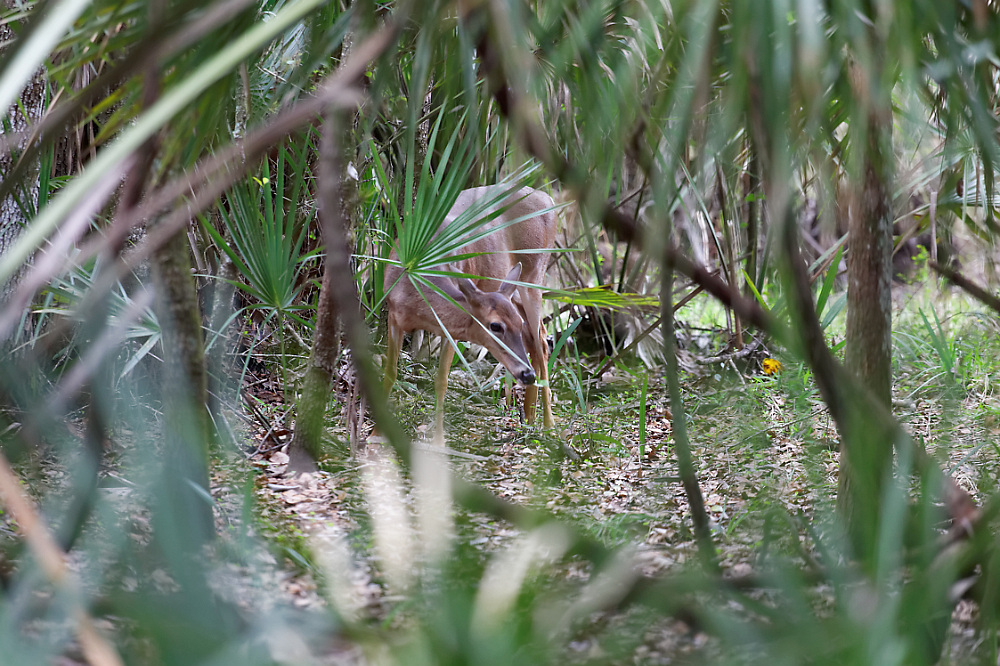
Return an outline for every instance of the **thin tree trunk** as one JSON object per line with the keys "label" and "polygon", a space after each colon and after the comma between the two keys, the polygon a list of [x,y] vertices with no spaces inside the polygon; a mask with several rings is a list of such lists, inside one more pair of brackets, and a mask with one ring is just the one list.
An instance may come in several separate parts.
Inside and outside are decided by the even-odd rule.
{"label": "thin tree trunk", "polygon": [[[45,110],[46,84],[43,70],[39,69],[21,93],[19,103],[4,111],[12,133],[24,132],[20,138],[12,142],[11,150],[0,153],[0,174],[8,174],[18,158],[18,154],[27,146],[29,127],[40,120]],[[27,221],[16,197],[23,196],[36,203],[39,191],[38,171],[39,166],[37,158],[31,163],[30,170],[31,175],[21,179],[27,185],[22,191],[0,198],[0,256],[13,245]],[[21,275],[29,264],[25,263],[7,284],[0,284],[0,300],[4,300],[13,293]],[[12,41],[17,37],[9,24],[0,24],[0,42]],[[18,4],[12,0],[2,0],[0,8],[10,10]],[[0,126],[0,136],[5,131]]]}
{"label": "thin tree trunk", "polygon": [[[886,91],[886,99],[878,100],[865,116],[865,127],[860,129],[856,150],[864,150],[864,162],[853,187],[849,224],[846,365],[870,390],[884,408],[891,407],[891,261],[892,239],[892,128],[888,95]],[[892,442],[866,438],[861,446],[841,447],[838,502],[858,554],[864,559],[874,552],[877,536],[881,488],[891,469]]]}
{"label": "thin tree trunk", "polygon": [[362,315],[350,260],[350,254],[347,234],[348,222],[342,203],[342,186],[338,139],[339,118],[336,111],[329,111],[324,122],[319,161],[318,215],[323,237],[327,248],[326,271],[330,273],[330,300],[341,324],[346,345],[350,350],[359,393],[367,398],[367,403],[376,424],[395,450],[402,464],[407,465],[410,461],[409,444],[396,420],[390,410],[371,360],[370,333]]}
{"label": "thin tree trunk", "polygon": [[[716,174],[717,199],[719,207],[719,215],[720,225],[723,233],[724,253],[726,257],[726,266],[728,270],[728,281],[735,287],[740,284],[739,249],[739,238],[738,221],[733,219],[729,205],[730,193],[727,192],[727,181],[721,167],[717,167]],[[742,350],[745,346],[742,321],[738,313],[730,312],[732,319],[732,335],[729,345]],[[738,206],[732,206],[733,210],[738,210]]]}
{"label": "thin tree trunk", "polygon": [[885,136],[891,142],[891,126],[870,116],[868,126],[870,140],[859,192],[852,207],[850,221],[850,250],[848,254],[848,302],[846,359],[848,367],[867,385],[886,407],[891,403],[891,262],[892,236],[891,183],[891,147],[881,145]]}
{"label": "thin tree trunk", "polygon": [[236,402],[238,393],[231,362],[227,361],[231,324],[228,323],[234,312],[235,287],[232,281],[237,277],[235,266],[228,257],[223,259],[219,269],[219,274],[214,287],[211,306],[210,327],[211,335],[218,336],[208,353],[209,385],[208,405],[210,413],[218,420],[221,416],[221,407],[228,402]]}
{"label": "thin tree trunk", "polygon": [[164,436],[164,460],[163,489],[170,500],[170,514],[164,538],[171,538],[176,530],[183,530],[183,535],[202,544],[215,535],[212,507],[209,502],[208,455],[211,438],[207,408],[207,378],[200,312],[186,236],[183,231],[174,235],[154,256],[152,273],[156,290],[156,313],[162,332],[163,364],[162,401]]}
{"label": "thin tree trunk", "polygon": [[754,288],[760,289],[758,281],[758,252],[760,227],[759,222],[761,208],[758,199],[761,190],[758,169],[759,162],[756,149],[752,141],[747,141],[747,149],[750,153],[750,157],[747,171],[744,175],[744,192],[746,223],[746,241],[747,255],[745,267],[749,282],[745,286],[744,293],[749,296],[753,295],[752,283]]}
{"label": "thin tree trunk", "polygon": [[343,199],[343,171],[337,152],[337,138],[330,133],[338,131],[338,124],[329,119],[324,123],[319,156],[319,182],[318,213],[326,254],[323,277],[319,297],[313,345],[296,407],[297,412],[294,438],[289,447],[289,469],[293,471],[308,471],[315,468],[315,462],[322,453],[322,437],[325,414],[340,349],[339,314],[346,308],[358,309],[360,305],[352,277],[353,273],[350,266],[350,250],[347,244],[347,221]]}
{"label": "thin tree trunk", "polygon": [[[156,515],[158,537],[163,547],[176,548],[180,545],[190,546],[191,553],[214,537],[214,519],[208,471],[209,454],[212,432],[208,409],[208,376],[200,306],[186,230],[182,228],[151,256],[152,275],[156,296],[154,306],[161,331],[161,346],[163,354],[162,409],[163,439],[163,464],[158,499],[162,504]],[[154,141],[145,144],[139,175],[130,179],[123,210],[128,211],[138,205],[146,174],[151,168],[156,151]],[[160,73],[158,64],[151,63],[146,69],[142,103],[148,108],[160,97]],[[148,5],[148,26],[159,25],[165,10],[165,0],[152,0]]]}
{"label": "thin tree trunk", "polygon": [[340,346],[336,309],[331,295],[333,275],[329,260],[324,265],[324,271],[319,295],[314,337],[309,360],[302,382],[302,388],[296,404],[296,415],[294,436],[289,446],[289,469],[294,472],[309,471],[315,468],[315,462],[322,455],[322,441],[324,421]]}

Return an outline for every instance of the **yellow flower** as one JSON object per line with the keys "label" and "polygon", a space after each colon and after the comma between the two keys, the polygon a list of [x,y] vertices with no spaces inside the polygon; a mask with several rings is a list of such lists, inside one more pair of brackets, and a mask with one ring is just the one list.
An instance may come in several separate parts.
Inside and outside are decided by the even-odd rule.
{"label": "yellow flower", "polygon": [[768,375],[776,374],[782,370],[782,364],[778,360],[771,358],[767,358],[762,361],[763,372]]}

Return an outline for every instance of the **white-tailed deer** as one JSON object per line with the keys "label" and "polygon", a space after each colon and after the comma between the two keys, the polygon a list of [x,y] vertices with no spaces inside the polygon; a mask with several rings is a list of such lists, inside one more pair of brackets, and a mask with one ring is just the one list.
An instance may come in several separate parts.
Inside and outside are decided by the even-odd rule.
{"label": "white-tailed deer", "polygon": [[[436,277],[429,280],[462,307],[458,307],[434,290],[422,285],[419,293],[408,276],[401,276],[402,268],[386,266],[384,286],[388,293],[388,342],[384,389],[388,395],[397,375],[397,364],[404,333],[422,329],[443,336],[442,324],[454,341],[468,341],[484,346],[525,386],[525,418],[530,424],[535,416],[538,388],[535,381],[542,380],[543,421],[546,428],[553,425],[547,365],[548,347],[542,320],[542,298],[540,290],[513,285],[510,281],[543,284],[549,257],[548,253],[510,254],[514,251],[551,249],[555,239],[556,222],[553,199],[545,193],[525,187],[507,196],[504,200],[481,214],[503,210],[481,228],[497,230],[462,246],[460,253],[486,253],[451,262],[440,269],[479,276],[483,279]],[[443,401],[455,352],[451,344],[443,339],[440,365],[436,379],[436,425],[440,433],[443,428]],[[499,196],[501,192],[493,187],[479,187],[461,192],[442,225],[442,229],[483,197]]]}

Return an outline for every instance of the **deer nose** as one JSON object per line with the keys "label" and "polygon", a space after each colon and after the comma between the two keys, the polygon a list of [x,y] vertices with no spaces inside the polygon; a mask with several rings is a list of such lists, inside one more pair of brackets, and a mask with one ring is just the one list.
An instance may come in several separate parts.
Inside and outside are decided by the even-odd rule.
{"label": "deer nose", "polygon": [[528,368],[519,374],[519,379],[526,385],[530,385],[535,382],[536,376],[532,368]]}

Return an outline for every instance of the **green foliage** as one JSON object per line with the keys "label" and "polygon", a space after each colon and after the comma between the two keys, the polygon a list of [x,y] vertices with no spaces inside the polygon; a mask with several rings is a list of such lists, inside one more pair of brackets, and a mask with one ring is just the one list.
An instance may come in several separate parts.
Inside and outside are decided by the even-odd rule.
{"label": "green foliage", "polygon": [[952,384],[956,381],[955,373],[958,365],[958,360],[954,343],[954,339],[949,340],[935,311],[931,313],[934,319],[934,325],[930,323],[924,310],[920,310],[919,314],[930,345],[936,354],[947,383]]}
{"label": "green foliage", "polygon": [[317,255],[316,251],[304,252],[303,247],[309,227],[316,214],[312,207],[301,213],[294,207],[288,210],[285,201],[298,202],[302,200],[303,191],[310,178],[307,168],[305,149],[286,144],[279,150],[272,177],[270,166],[266,162],[259,175],[236,185],[228,191],[225,201],[219,204],[218,213],[226,231],[225,237],[204,216],[199,220],[217,245],[237,267],[242,280],[233,282],[236,287],[245,292],[251,303],[251,308],[269,310],[268,317],[277,316],[281,327],[283,317],[291,317],[304,326],[310,326],[298,313],[305,309],[298,297],[304,286],[303,273],[307,266]]}
{"label": "green foliage", "polygon": [[[287,4],[270,20],[256,25],[225,45],[215,44],[220,50],[200,60],[187,71],[182,81],[161,96],[158,101],[119,134],[92,162],[87,169],[74,179],[44,208],[0,262],[0,282],[6,282],[20,265],[59,225],[65,218],[95,191],[105,190],[109,184],[107,174],[118,174],[135,152],[180,113],[194,103],[224,76],[229,76],[238,64],[270,42],[273,38],[298,21],[318,4],[320,0],[301,0]],[[215,134],[196,126],[188,128],[191,134],[182,135],[209,138]],[[191,149],[186,139],[176,147],[190,153]],[[208,45],[202,45],[199,50],[208,50]],[[207,108],[216,108],[209,100]]]}
{"label": "green foliage", "polygon": [[[448,140],[439,159],[443,167],[431,172],[431,159],[424,159],[419,179],[414,189],[414,173],[408,169],[403,193],[414,192],[414,196],[403,196],[404,210],[401,217],[393,211],[392,220],[405,219],[405,224],[397,225],[396,234],[397,264],[404,269],[405,274],[427,288],[436,289],[424,276],[437,275],[459,275],[439,269],[442,264],[471,256],[458,252],[463,246],[493,232],[481,229],[484,224],[500,215],[505,208],[497,206],[520,186],[535,168],[529,166],[497,183],[496,192],[480,199],[442,228],[443,223],[461,191],[466,188],[466,176],[474,158],[474,135],[456,132]],[[444,114],[440,114],[428,138],[428,156],[434,152]],[[521,217],[504,223],[504,227],[521,222]],[[391,197],[387,203],[394,205]]]}
{"label": "green foliage", "polygon": [[[0,200],[16,194],[24,230],[13,242],[1,228],[0,447],[28,453],[10,478],[28,488],[46,520],[35,525],[6,502],[0,518],[0,638],[6,663],[101,662],[84,646],[88,618],[125,662],[159,664],[300,663],[331,658],[329,645],[347,643],[384,663],[617,663],[685,659],[707,663],[936,663],[942,653],[959,572],[978,571],[984,661],[996,662],[994,508],[985,513],[975,539],[939,550],[940,474],[899,437],[893,476],[866,509],[879,519],[871,553],[852,552],[832,503],[837,433],[824,419],[814,380],[822,375],[787,349],[778,379],[684,378],[696,461],[730,574],[746,563],[754,576],[723,578],[695,555],[668,434],[654,429],[664,389],[644,375],[635,388],[596,387],[586,360],[568,340],[580,319],[568,314],[552,362],[552,381],[578,414],[565,424],[567,442],[592,458],[576,463],[537,453],[554,443],[530,434],[512,438],[543,466],[526,475],[533,490],[507,504],[457,475],[421,479],[417,462],[350,510],[373,525],[342,559],[372,567],[383,607],[368,615],[337,605],[344,585],[296,528],[262,542],[237,528],[205,548],[168,481],[195,453],[163,452],[156,406],[124,396],[114,357],[122,340],[137,340],[124,370],[155,356],[160,324],[150,316],[141,266],[164,238],[217,204],[219,217],[201,217],[204,229],[240,270],[237,284],[254,309],[274,318],[280,331],[308,325],[302,300],[318,183],[312,175],[319,148],[294,137],[326,113],[341,123],[333,144],[359,178],[354,220],[357,274],[335,276],[365,286],[366,306],[377,312],[391,247],[406,277],[424,286],[477,230],[488,200],[436,234],[457,195],[468,186],[501,183],[496,200],[523,183],[557,182],[578,197],[584,225],[563,237],[590,250],[585,279],[565,279],[549,300],[596,309],[648,310],[658,304],[659,263],[669,245],[700,252],[732,290],[750,288],[762,306],[797,327],[769,265],[780,263],[779,231],[808,200],[826,221],[842,211],[864,164],[869,138],[856,132],[874,112],[923,126],[900,141],[898,204],[923,224],[933,199],[941,230],[962,226],[985,241],[996,236],[996,63],[998,19],[992,3],[619,3],[478,4],[457,14],[449,3],[326,3],[315,0],[145,3],[48,0],[4,10],[13,37],[0,54],[0,108],[10,109],[39,65],[47,71],[43,107],[4,171]],[[983,399],[974,444],[950,436],[928,443],[958,471],[988,453],[997,360],[995,325],[981,316],[973,325],[924,308],[915,324],[897,332],[901,386],[914,399],[949,397],[935,433],[963,420],[951,389]],[[268,603],[280,587],[264,570],[273,544],[310,575],[327,576],[328,608],[292,613]],[[814,263],[816,314],[828,336],[843,306],[835,282],[843,247],[840,243]],[[642,240],[631,244],[609,236],[610,260],[599,253],[594,223],[609,223],[606,200],[633,207]],[[629,499],[635,438],[644,465],[660,465],[640,498],[650,506],[602,516],[595,498]],[[420,522],[450,521],[455,512],[506,531],[487,551],[462,530],[426,531]],[[38,536],[54,535],[73,565],[57,576],[42,567]],[[249,503],[221,481],[210,501],[224,525],[241,522],[229,509]],[[667,534],[640,549],[672,560],[661,569],[639,566],[628,551],[644,535]],[[681,647],[649,656],[646,632],[666,626]],[[94,139],[67,168],[62,150],[86,129]],[[398,521],[380,532],[375,515],[395,494]],[[417,507],[424,491],[442,493],[437,511]],[[432,470],[497,461],[432,460]],[[983,497],[995,494],[989,472],[975,478]],[[714,321],[723,321],[721,306],[694,305]],[[743,240],[752,215],[761,239]],[[860,429],[879,424],[859,408]],[[491,430],[480,441],[494,448],[499,437]],[[264,589],[264,598],[226,595]],[[336,73],[359,57],[348,78]]]}
{"label": "green foliage", "polygon": [[564,303],[587,307],[615,310],[625,310],[633,308],[656,308],[660,305],[657,297],[618,292],[602,287],[584,287],[571,290],[550,290],[546,292],[545,298]]}
{"label": "green foliage", "polygon": [[[564,380],[569,384],[576,400],[576,409],[583,414],[587,412],[587,396],[589,392],[584,389],[583,365],[579,348],[575,345],[569,346],[567,343],[581,322],[582,318],[576,318],[557,339],[549,359],[549,370],[550,382]],[[575,362],[557,365],[556,360],[564,348],[568,350],[568,354],[573,354]]]}
{"label": "green foliage", "polygon": [[[160,342],[161,330],[151,303],[150,292],[139,293],[135,299],[120,282],[109,292],[107,301],[109,330],[114,332],[115,339],[123,343],[130,341],[142,342],[138,348],[126,344],[124,363],[119,376],[123,377],[136,367]],[[38,318],[31,344],[36,344],[42,339],[43,333],[49,327],[45,315],[68,317],[80,325],[90,323],[91,313],[84,311],[96,277],[100,274],[99,265],[95,262],[89,265],[76,268],[70,275],[53,279],[43,296],[42,306],[35,310],[35,315],[42,315]],[[76,355],[66,348],[58,355],[71,360]]]}

